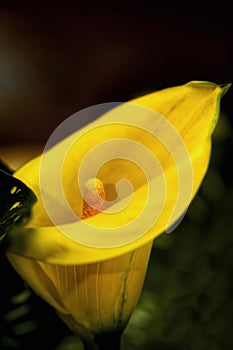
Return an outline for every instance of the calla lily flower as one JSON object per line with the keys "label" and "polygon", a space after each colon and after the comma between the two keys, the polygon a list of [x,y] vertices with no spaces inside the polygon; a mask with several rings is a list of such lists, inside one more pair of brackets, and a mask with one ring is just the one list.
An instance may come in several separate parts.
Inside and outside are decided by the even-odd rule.
{"label": "calla lily flower", "polygon": [[[140,297],[152,246],[154,239],[167,230],[172,230],[181,219],[198,190],[208,167],[211,150],[211,135],[217,122],[220,108],[220,100],[230,85],[218,85],[208,82],[192,81],[183,85],[169,88],[140,97],[106,112],[96,120],[62,140],[42,154],[26,163],[15,172],[14,176],[22,181],[33,190],[37,197],[31,218],[26,227],[14,229],[9,233],[10,245],[7,252],[9,261],[26,282],[44,299],[57,310],[60,316],[69,327],[86,341],[100,346],[104,342],[110,344],[115,334],[120,334],[126,325]],[[94,165],[98,168],[95,177],[101,180],[106,193],[106,209],[97,210],[94,215],[83,216],[83,197],[81,188],[92,176],[85,163]],[[133,194],[126,191],[116,199],[116,185],[122,179],[127,179],[133,185]],[[98,153],[90,161],[87,156],[94,148]],[[104,152],[106,157],[99,167],[98,155]],[[126,157],[127,149],[134,145],[133,152]],[[57,183],[53,176],[57,171],[60,175]],[[83,176],[76,177],[84,167]],[[153,157],[155,164],[153,168],[150,161]],[[147,161],[143,151],[149,153]],[[63,195],[69,208],[65,208]],[[143,155],[140,164],[140,149]],[[58,190],[61,184],[63,194]],[[104,148],[97,149],[100,143]],[[120,151],[125,155],[120,158]],[[135,114],[139,109],[139,117]],[[156,112],[156,118],[151,117]],[[62,155],[62,170],[60,167]]]}

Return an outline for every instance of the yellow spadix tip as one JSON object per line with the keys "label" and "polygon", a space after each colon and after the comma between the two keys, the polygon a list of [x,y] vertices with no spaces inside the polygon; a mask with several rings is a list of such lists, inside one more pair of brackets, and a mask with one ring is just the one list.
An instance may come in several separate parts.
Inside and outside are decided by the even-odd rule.
{"label": "yellow spadix tip", "polygon": [[106,197],[104,186],[102,182],[97,178],[91,178],[85,183],[84,187],[83,200],[83,213],[82,218],[84,219],[92,216],[97,214],[105,209],[105,205]]}

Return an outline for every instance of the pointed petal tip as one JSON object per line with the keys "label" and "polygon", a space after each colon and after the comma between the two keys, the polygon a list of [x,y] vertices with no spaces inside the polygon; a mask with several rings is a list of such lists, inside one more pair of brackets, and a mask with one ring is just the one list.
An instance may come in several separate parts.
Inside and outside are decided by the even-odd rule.
{"label": "pointed petal tip", "polygon": [[231,83],[218,84],[210,81],[204,81],[206,80],[201,81],[197,80],[193,80],[188,82],[184,85],[199,85],[203,84],[212,85],[216,87],[220,87],[224,93],[225,94],[231,86],[233,84]]}
{"label": "pointed petal tip", "polygon": [[225,95],[232,85],[232,83],[227,83],[225,84],[221,84],[220,87],[222,89],[221,92],[221,97],[223,97]]}

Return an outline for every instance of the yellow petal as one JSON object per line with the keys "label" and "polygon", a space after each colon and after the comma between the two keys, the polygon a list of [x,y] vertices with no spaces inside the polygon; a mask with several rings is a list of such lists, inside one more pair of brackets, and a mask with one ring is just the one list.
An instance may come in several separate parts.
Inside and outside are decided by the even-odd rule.
{"label": "yellow petal", "polygon": [[12,254],[8,254],[8,259],[16,270],[33,289],[52,306],[58,311],[64,321],[75,331],[85,338],[89,333],[92,338],[95,334],[118,331],[125,327],[139,299],[143,285],[152,244],[151,242],[138,250],[117,258],[92,264],[63,266],[39,262],[33,259],[27,259]]}
{"label": "yellow petal", "polygon": [[[155,238],[178,220],[185,210],[198,189],[207,169],[210,156],[211,144],[210,137],[218,117],[220,105],[220,99],[229,87],[206,82],[191,82],[184,85],[163,90],[134,100],[107,113],[96,121],[62,141],[46,153],[46,162],[42,174],[44,179],[52,179],[47,187],[42,185],[42,190],[56,211],[56,215],[62,219],[60,224],[72,221],[72,214],[68,221],[64,221],[69,215],[58,192],[56,182],[51,174],[51,169],[60,171],[59,159],[67,149],[68,145],[73,145],[65,155],[61,177],[66,200],[76,215],[81,216],[82,197],[77,181],[77,174],[80,170],[85,157],[98,143],[113,140],[120,143],[108,148],[112,160],[101,166],[97,175],[103,183],[114,187],[120,179],[125,178],[131,182],[134,189],[132,197],[129,195],[110,206],[111,212],[101,213],[86,220],[84,224],[81,220],[54,228],[45,208],[39,185],[39,178],[41,174],[40,163],[44,158],[38,157],[19,169],[15,175],[35,191],[39,202],[35,205],[30,227],[11,233],[12,246],[8,249],[16,254],[56,264],[82,264],[105,260],[127,253],[144,245]],[[135,144],[139,142],[154,158],[158,159],[162,172],[152,172],[148,181],[140,166],[135,165],[128,159],[118,159],[114,151],[119,148],[124,150],[123,138]],[[157,111],[163,116],[151,125],[151,110]],[[165,133],[169,124],[180,136],[180,140],[173,138],[173,134]],[[136,106],[141,110],[137,126],[133,120]],[[180,141],[185,144],[189,157],[181,152]],[[148,200],[148,191],[151,196],[151,188],[158,189],[152,193],[154,200]],[[147,205],[147,215],[141,218],[146,203]],[[110,201],[113,192],[111,189],[108,196]],[[142,234],[135,237],[135,230]],[[94,247],[93,239],[99,241]],[[146,228],[147,220],[152,220]],[[61,232],[69,233],[69,238]],[[153,223],[153,216],[157,217]],[[114,241],[111,246],[112,236]],[[190,195],[184,195],[190,191]],[[191,180],[187,179],[190,174]]]}
{"label": "yellow petal", "polygon": [[[151,248],[151,243],[143,248],[120,257],[113,259],[97,263],[78,266],[55,266],[48,264],[44,264],[44,268],[50,277],[56,278],[55,283],[63,301],[66,309],[69,313],[80,325],[94,334],[98,334],[121,329],[127,324],[129,318],[139,299],[145,276]],[[59,271],[60,277],[55,273]],[[137,288],[132,287],[137,285]]]}

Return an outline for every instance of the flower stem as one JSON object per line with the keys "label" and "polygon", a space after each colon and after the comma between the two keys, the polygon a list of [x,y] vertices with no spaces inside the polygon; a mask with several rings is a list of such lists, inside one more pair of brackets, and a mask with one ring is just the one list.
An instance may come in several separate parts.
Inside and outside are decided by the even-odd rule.
{"label": "flower stem", "polygon": [[95,336],[94,341],[93,343],[88,343],[84,341],[84,350],[120,350],[121,337],[122,333],[123,332],[119,332],[117,333],[109,333],[97,335]]}

